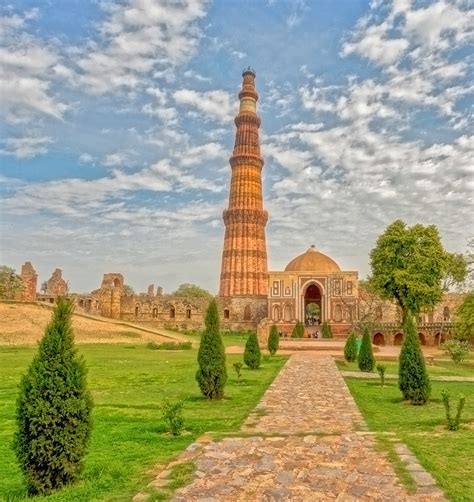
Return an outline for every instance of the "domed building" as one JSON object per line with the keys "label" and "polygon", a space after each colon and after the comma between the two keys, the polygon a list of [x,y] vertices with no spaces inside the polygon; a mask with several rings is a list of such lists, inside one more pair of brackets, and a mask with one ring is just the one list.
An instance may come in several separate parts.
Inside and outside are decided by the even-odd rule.
{"label": "domed building", "polygon": [[317,326],[325,321],[330,323],[334,334],[346,334],[353,320],[357,315],[358,281],[358,273],[354,271],[343,271],[335,260],[321,252],[313,244],[306,252],[296,257],[289,262],[284,271],[269,271],[268,315],[271,322],[276,324],[282,334],[291,333],[295,322],[300,321],[310,327]]}

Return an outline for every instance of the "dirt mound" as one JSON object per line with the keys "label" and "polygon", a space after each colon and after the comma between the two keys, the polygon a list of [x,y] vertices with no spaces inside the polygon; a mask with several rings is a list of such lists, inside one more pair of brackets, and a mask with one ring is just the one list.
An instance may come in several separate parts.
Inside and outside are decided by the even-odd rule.
{"label": "dirt mound", "polygon": [[[51,320],[52,310],[38,305],[14,304],[8,304],[0,303],[0,345],[33,345],[43,336],[46,325]],[[169,338],[163,337],[128,326],[123,326],[112,322],[90,319],[77,315],[73,315],[73,326],[76,343],[137,343],[151,341],[169,341]]]}

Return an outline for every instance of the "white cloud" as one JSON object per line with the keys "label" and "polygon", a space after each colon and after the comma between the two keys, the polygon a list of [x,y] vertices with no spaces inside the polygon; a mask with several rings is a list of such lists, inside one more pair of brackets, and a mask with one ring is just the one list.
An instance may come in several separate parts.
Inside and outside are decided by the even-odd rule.
{"label": "white cloud", "polygon": [[78,158],[80,164],[95,164],[97,160],[95,157],[88,153],[84,153],[79,156],[79,160]]}
{"label": "white cloud", "polygon": [[0,47],[0,81],[1,95],[0,114],[8,121],[12,123],[30,122],[37,115],[47,115],[57,119],[62,119],[68,106],[52,94],[51,85],[54,79],[60,76],[54,72],[55,68],[61,67],[60,58],[55,49],[39,39],[27,34],[24,30],[27,21],[36,15],[30,12],[22,16],[15,15],[0,17],[0,29],[3,33],[1,37],[2,43]]}
{"label": "white cloud", "polygon": [[179,89],[173,93],[173,97],[177,104],[194,108],[200,112],[204,117],[222,122],[230,122],[236,111],[236,100],[232,98],[230,94],[221,90],[217,90],[204,92],[200,92],[190,89]]}
{"label": "white cloud", "polygon": [[134,89],[146,83],[148,77],[153,74],[157,76],[159,72],[172,72],[175,67],[187,62],[195,53],[201,34],[197,22],[205,16],[206,0],[183,0],[179,2],[170,2],[166,0],[130,0],[123,4],[103,3],[107,16],[100,28],[100,41],[91,43],[77,63],[80,76],[77,82],[92,94],[101,94],[119,89]]}
{"label": "white cloud", "polygon": [[39,137],[37,136],[30,136],[32,137],[11,138],[1,141],[5,147],[0,149],[0,154],[14,156],[20,159],[30,159],[38,155],[45,155],[48,151],[48,145],[52,144],[53,142],[52,138],[44,136]]}

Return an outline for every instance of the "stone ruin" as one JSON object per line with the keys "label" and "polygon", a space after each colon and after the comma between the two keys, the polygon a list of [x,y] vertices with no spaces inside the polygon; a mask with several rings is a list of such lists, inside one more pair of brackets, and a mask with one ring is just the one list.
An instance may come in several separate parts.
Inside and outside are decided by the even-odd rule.
{"label": "stone ruin", "polygon": [[23,288],[19,295],[20,301],[27,301],[29,302],[36,301],[37,293],[37,283],[38,275],[32,266],[31,262],[25,262],[22,266],[20,276],[23,282]]}
{"label": "stone ruin", "polygon": [[47,282],[46,290],[45,294],[49,296],[65,296],[68,292],[68,286],[66,282],[62,277],[62,269],[56,268]]}

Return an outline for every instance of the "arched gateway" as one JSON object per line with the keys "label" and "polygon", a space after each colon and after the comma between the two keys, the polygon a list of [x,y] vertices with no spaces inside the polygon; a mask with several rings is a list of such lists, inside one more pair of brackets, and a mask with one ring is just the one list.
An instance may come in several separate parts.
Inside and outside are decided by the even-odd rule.
{"label": "arched gateway", "polygon": [[308,324],[312,324],[316,323],[321,320],[322,312],[322,296],[321,291],[317,284],[312,283],[306,287],[304,294],[304,306],[305,322]]}

